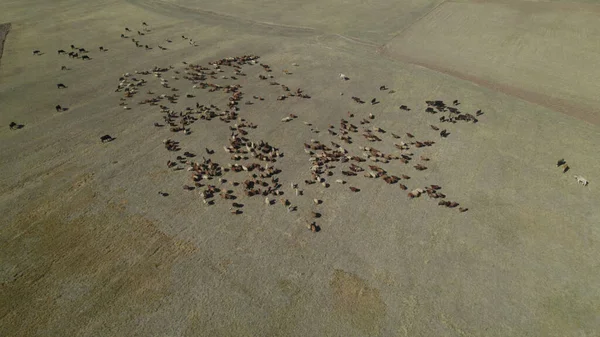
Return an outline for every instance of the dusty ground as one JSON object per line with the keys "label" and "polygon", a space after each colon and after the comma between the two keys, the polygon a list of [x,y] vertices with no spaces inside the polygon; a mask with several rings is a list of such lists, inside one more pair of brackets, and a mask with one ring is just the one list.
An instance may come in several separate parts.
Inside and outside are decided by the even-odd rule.
{"label": "dusty ground", "polygon": [[[200,6],[190,1],[88,1],[1,2],[0,22],[12,22],[0,66],[0,166],[0,284],[0,336],[597,336],[600,329],[598,170],[600,159],[594,155],[599,138],[594,58],[600,45],[593,43],[599,14],[597,5],[526,2],[491,3],[406,1],[402,3],[353,6],[340,2],[266,2],[259,5],[227,0]],[[216,120],[196,122],[188,136],[151,126],[162,119],[157,107],[133,104],[128,111],[117,105],[122,94],[113,92],[122,73],[159,66],[184,70],[181,61],[202,63],[241,54],[255,54],[272,67],[275,80],[310,94],[312,99],[276,101],[281,92],[258,80],[259,66],[245,68],[249,76],[239,80],[247,97],[262,95],[266,101],[241,106],[240,116],[260,126],[250,136],[271,142],[286,154],[278,162],[286,195],[298,208],[297,213],[244,198],[244,214],[230,215],[226,201],[206,207],[195,192],[183,191],[190,174],[168,170],[164,164],[175,155],[166,151],[160,141],[168,137],[181,141],[183,149],[203,154],[205,146],[217,150],[214,159],[225,164],[228,125]],[[465,213],[440,207],[426,198],[411,200],[398,187],[361,177],[347,179],[362,191],[353,194],[344,186],[303,186],[306,195],[295,197],[288,184],[310,179],[308,158],[301,145],[311,139],[332,140],[325,132],[329,124],[338,125],[348,110],[356,113],[354,124],[371,112],[376,116],[372,123],[389,131],[437,141],[422,152],[432,159],[423,173],[397,163],[388,165],[391,172],[411,174],[410,188],[439,183],[450,197],[470,209]],[[424,111],[424,100],[461,100],[461,111],[485,111],[478,124],[445,125]],[[195,98],[182,98],[174,108],[179,111],[196,103],[223,105],[228,95],[197,90]],[[73,59],[55,52],[73,44],[90,50],[91,61]],[[311,210],[321,211],[321,233],[311,233],[304,225]],[[118,38],[125,26],[153,50],[137,49],[129,39]],[[192,90],[190,82],[175,79],[165,76],[183,94]],[[350,96],[380,99],[379,105],[356,105]],[[428,124],[446,126],[452,135],[443,140]],[[572,168],[564,175],[554,164],[563,157]],[[589,187],[578,186],[572,175],[581,174],[590,181]],[[162,92],[157,80],[148,75],[148,90]],[[144,20],[153,30],[144,36],[136,35]],[[98,137],[108,133],[117,140],[101,145]],[[386,145],[370,145],[392,152],[390,136],[385,134]],[[11,120],[26,125],[22,130],[8,130]],[[286,124],[279,121],[291,112],[300,117]],[[323,132],[315,135],[302,121],[311,122]],[[352,148],[368,145],[358,134]],[[384,84],[397,92],[389,95],[377,89]],[[193,48],[180,35],[192,37],[199,45]],[[339,81],[338,73],[349,75],[350,81]],[[323,199],[323,205],[313,206],[312,198]],[[397,109],[401,103],[410,106],[410,112]],[[56,113],[56,103],[70,109]],[[34,48],[46,53],[33,57]],[[56,83],[69,86],[58,91]]]}

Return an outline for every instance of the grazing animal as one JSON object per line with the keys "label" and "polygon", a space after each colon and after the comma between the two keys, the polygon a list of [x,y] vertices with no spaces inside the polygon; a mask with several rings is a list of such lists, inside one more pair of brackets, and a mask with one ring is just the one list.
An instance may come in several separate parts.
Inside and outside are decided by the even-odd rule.
{"label": "grazing animal", "polygon": [[447,130],[445,129],[441,131],[440,134],[441,137],[445,138],[451,133],[447,132]]}
{"label": "grazing animal", "polygon": [[455,106],[459,105],[460,104],[458,100],[454,100],[453,103]]}
{"label": "grazing animal", "polygon": [[109,142],[114,140],[114,138],[109,135],[105,135],[101,137],[100,138],[102,143]]}
{"label": "grazing animal", "polygon": [[341,78],[339,79],[346,81],[350,79],[344,74],[340,73],[339,77]]}
{"label": "grazing animal", "polygon": [[564,159],[560,159],[557,163],[557,167],[559,167],[567,163],[566,162]]}
{"label": "grazing animal", "polygon": [[465,212],[468,211],[468,208],[465,208],[459,207],[459,211],[461,212]]}
{"label": "grazing animal", "polygon": [[63,109],[60,105],[56,105],[55,108],[57,112],[59,112],[63,110]]}
{"label": "grazing animal", "polygon": [[39,50],[34,50],[33,53],[33,55],[41,55],[41,51]]}
{"label": "grazing animal", "polygon": [[563,173],[565,173],[571,168],[567,165],[565,165],[563,169]]}
{"label": "grazing animal", "polygon": [[420,171],[425,170],[428,168],[420,164],[413,166],[418,170]]}
{"label": "grazing animal", "polygon": [[73,45],[74,44],[70,45],[71,49],[78,49]]}
{"label": "grazing animal", "polygon": [[583,186],[587,186],[589,183],[589,181],[581,176],[577,175],[574,176],[578,183],[582,184]]}
{"label": "grazing animal", "polygon": [[80,48],[77,50],[81,53],[87,53],[88,51],[84,48]]}
{"label": "grazing animal", "polygon": [[18,128],[18,124],[14,122],[11,122],[9,125],[10,130],[13,130]]}
{"label": "grazing animal", "polygon": [[131,32],[131,30],[130,29],[126,27],[125,30],[129,32]]}
{"label": "grazing animal", "polygon": [[58,50],[58,54],[60,55],[61,54],[66,54],[66,51],[65,51],[61,49],[62,50]]}
{"label": "grazing animal", "polygon": [[400,108],[401,110],[410,111],[410,109],[405,105],[401,105]]}
{"label": "grazing animal", "polygon": [[82,60],[90,60],[90,57],[86,55],[83,55],[82,58]]}
{"label": "grazing animal", "polygon": [[67,86],[61,83],[58,83],[57,86],[58,90],[59,89],[67,88]]}
{"label": "grazing animal", "polygon": [[355,187],[351,187],[353,186],[349,187],[352,192],[358,192],[361,190]]}
{"label": "grazing animal", "polygon": [[61,65],[61,70],[68,70],[68,68],[67,67],[63,65],[62,67]]}

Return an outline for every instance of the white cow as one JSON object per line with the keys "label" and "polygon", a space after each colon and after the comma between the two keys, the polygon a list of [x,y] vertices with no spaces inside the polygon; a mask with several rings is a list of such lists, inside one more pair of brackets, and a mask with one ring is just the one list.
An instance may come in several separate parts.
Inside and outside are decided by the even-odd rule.
{"label": "white cow", "polygon": [[589,181],[581,176],[575,175],[574,178],[578,180],[576,181],[584,186],[587,186],[589,183]]}

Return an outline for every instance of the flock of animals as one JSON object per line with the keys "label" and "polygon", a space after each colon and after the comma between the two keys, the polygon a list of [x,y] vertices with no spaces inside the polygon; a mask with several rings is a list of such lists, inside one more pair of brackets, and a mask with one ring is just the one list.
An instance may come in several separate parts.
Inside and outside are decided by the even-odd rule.
{"label": "flock of animals", "polygon": [[[561,168],[562,166],[563,172],[564,173],[565,173],[570,170],[570,168],[564,158],[562,159],[560,159],[557,163],[557,167]],[[589,181],[583,177],[579,175],[574,175],[574,177],[580,185],[587,186],[589,183]]]}
{"label": "flock of animals", "polygon": [[[243,55],[210,62],[205,66],[183,62],[185,66],[181,71],[172,66],[162,68],[156,66],[150,69],[122,74],[115,90],[120,96],[119,106],[128,111],[134,104],[155,106],[162,119],[153,125],[158,129],[166,128],[171,133],[188,135],[192,133],[191,127],[195,122],[217,120],[229,125],[229,134],[223,148],[229,157],[229,163],[220,163],[212,157],[214,150],[205,147],[202,157],[190,151],[181,152],[183,148],[179,141],[168,138],[163,141],[164,148],[175,157],[165,163],[168,170],[189,172],[189,183],[183,185],[184,190],[197,192],[205,205],[213,205],[219,199],[232,204],[229,209],[232,214],[242,214],[245,206],[241,198],[262,197],[266,206],[281,204],[287,212],[299,212],[298,208],[287,195],[305,196],[305,190],[317,187],[330,188],[333,183],[345,186],[350,193],[360,193],[361,189],[355,183],[359,176],[376,181],[382,181],[391,187],[396,186],[411,200],[425,195],[431,199],[437,199],[440,206],[465,212],[469,209],[448,199],[441,186],[435,184],[409,187],[412,176],[428,169],[429,158],[425,151],[451,134],[446,127],[430,124],[433,133],[417,137],[411,133],[388,132],[379,126],[373,113],[358,118],[359,113],[349,113],[335,126],[330,124],[323,138],[329,137],[329,141],[312,139],[304,144],[304,149],[309,158],[307,177],[303,183],[289,182],[289,191],[278,176],[282,171],[275,165],[285,155],[282,150],[265,140],[251,138],[252,130],[258,127],[241,116],[242,105],[251,105],[266,100],[261,96],[246,97],[240,84],[217,84],[227,80],[235,81],[246,76],[245,67],[259,67],[260,71],[257,81],[266,81],[277,93],[277,101],[311,99],[300,87],[294,90],[276,80],[271,67],[259,61],[259,56]],[[439,123],[476,123],[483,113],[480,109],[473,114],[460,112],[460,102],[456,100],[449,104],[439,100],[425,101],[424,112],[439,116]],[[189,92],[182,97],[169,81],[182,79],[188,81],[191,89],[224,94],[229,97],[225,106],[196,102],[177,112],[173,106],[183,99],[192,100],[197,96]],[[71,44],[70,52],[60,49],[57,54],[80,60],[91,60],[86,49]],[[317,233],[321,228],[316,222],[323,214],[313,208],[306,216],[307,228]],[[148,75],[160,82],[161,93],[141,89],[149,84]],[[144,36],[151,31],[145,21],[136,35]],[[135,38],[130,38],[137,48],[153,49]],[[285,123],[292,122],[299,117],[294,114],[288,114],[280,120]],[[385,143],[393,145],[394,151],[385,152],[379,149]],[[352,95],[351,100],[360,106],[367,101]],[[382,84],[378,89],[391,95],[395,92]],[[116,139],[108,134],[99,138],[104,143]],[[562,160],[556,164],[566,172],[570,167]],[[589,181],[576,175],[578,182],[587,187]],[[324,203],[322,199],[313,198],[315,208]],[[126,28],[120,38],[129,38],[130,29]],[[357,146],[357,140],[362,138],[369,146]],[[59,104],[55,106],[57,112],[69,110]],[[312,123],[305,121],[311,132],[317,132]],[[24,126],[11,122],[10,129],[18,129]],[[412,111],[407,105],[399,105],[399,110]],[[371,98],[370,105],[380,104],[377,98]],[[193,47],[197,44],[191,39],[182,35]],[[351,80],[344,74],[339,74],[341,81]],[[68,89],[64,83],[58,83],[57,89]],[[34,50],[32,55],[43,56],[41,50]],[[104,52],[109,50],[100,45],[97,50]],[[161,196],[169,196],[167,192],[159,191]],[[286,76],[293,73],[283,70]],[[70,70],[65,65],[60,70]],[[168,49],[158,44],[161,50]]]}
{"label": "flock of animals", "polygon": [[[172,66],[162,68],[156,66],[150,69],[121,74],[115,92],[121,94],[119,105],[126,110],[130,110],[134,104],[156,106],[156,110],[162,115],[161,120],[154,123],[155,129],[167,128],[170,133],[188,135],[192,133],[192,125],[200,121],[218,120],[229,125],[229,134],[223,148],[231,161],[224,164],[211,157],[216,152],[206,147],[202,152],[202,160],[197,159],[200,155],[187,151],[180,155],[184,146],[178,141],[168,138],[163,141],[166,150],[173,153],[174,158],[167,161],[166,167],[173,171],[189,171],[189,183],[182,186],[185,191],[196,191],[205,205],[214,205],[219,199],[231,203],[229,209],[232,214],[242,214],[245,205],[240,202],[241,198],[263,197],[265,206],[281,204],[288,213],[300,211],[293,198],[287,196],[301,197],[316,186],[330,188],[332,183],[347,185],[350,193],[360,193],[361,189],[348,183],[360,174],[369,179],[380,180],[391,186],[396,185],[410,200],[424,196],[438,200],[438,205],[465,212],[469,209],[465,207],[459,207],[459,202],[448,200],[438,184],[409,188],[411,178],[406,171],[414,169],[415,174],[428,169],[426,165],[430,159],[422,152],[437,142],[430,139],[418,140],[411,132],[401,136],[392,132],[386,141],[392,141],[397,151],[393,153],[385,153],[375,148],[375,143],[384,142],[384,129],[374,126],[375,116],[372,112],[356,123],[362,126],[353,125],[354,114],[348,113],[347,119],[342,119],[338,128],[330,125],[327,131],[331,139],[331,147],[316,139],[304,144],[306,153],[310,155],[308,175],[303,184],[289,181],[289,191],[278,176],[282,171],[274,165],[284,156],[283,151],[264,140],[252,139],[252,130],[258,127],[241,116],[243,105],[252,105],[265,100],[263,96],[246,97],[239,83],[221,84],[226,80],[237,80],[248,76],[245,67],[259,67],[258,81],[266,81],[277,93],[276,101],[311,99],[301,88],[292,89],[276,80],[272,67],[259,61],[259,57],[254,55],[243,55],[209,62],[206,66],[182,62],[185,67],[181,71]],[[176,112],[174,106],[182,100],[195,101],[195,93],[180,94],[170,81],[187,80],[192,90],[204,90],[210,93],[227,94],[228,100],[225,106],[195,102]],[[474,115],[462,113],[457,107],[460,103],[456,99],[450,106],[441,101],[426,101],[425,111],[434,114],[445,114],[438,120],[449,123],[465,122],[478,123]],[[320,227],[316,222],[323,214],[317,209],[324,201],[313,197],[314,209],[305,215],[307,228],[314,232],[320,231]],[[150,83],[147,76],[152,76],[160,82],[161,92],[141,89]],[[447,129],[440,130],[439,126],[429,125],[442,140],[450,135]],[[404,172],[393,174],[384,165],[400,163]],[[355,146],[353,137],[363,137],[374,146]],[[300,116],[289,114],[280,119],[284,123],[292,122]],[[395,93],[384,85],[379,87],[381,92]],[[364,104],[363,99],[353,96],[352,100],[358,104]],[[340,78],[346,82],[351,79],[341,73]],[[374,97],[369,103],[375,105],[380,102]],[[406,105],[401,105],[400,110],[411,111]],[[161,196],[169,196],[165,191],[158,191]],[[289,71],[283,70],[284,75],[292,75]],[[484,113],[479,110],[475,114],[480,116]],[[363,153],[351,153],[356,149]]]}

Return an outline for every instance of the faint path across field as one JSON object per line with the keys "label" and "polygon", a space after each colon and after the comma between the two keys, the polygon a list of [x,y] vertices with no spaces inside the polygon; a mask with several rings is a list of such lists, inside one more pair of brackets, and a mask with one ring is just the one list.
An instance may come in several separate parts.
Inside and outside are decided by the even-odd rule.
{"label": "faint path across field", "polygon": [[588,4],[500,0],[496,1],[447,1],[406,28],[382,47],[379,52],[390,58],[417,65],[452,76],[564,113],[593,124],[600,125],[600,115],[596,107],[600,102],[596,94],[600,88],[596,81],[600,73],[595,64],[600,52],[599,44],[590,43],[600,32],[600,27],[597,23],[600,18],[600,6]]}
{"label": "faint path across field", "polygon": [[5,24],[0,24],[0,60],[1,62],[3,52],[3,48],[6,37],[10,31],[11,25],[10,23],[3,23]]}

